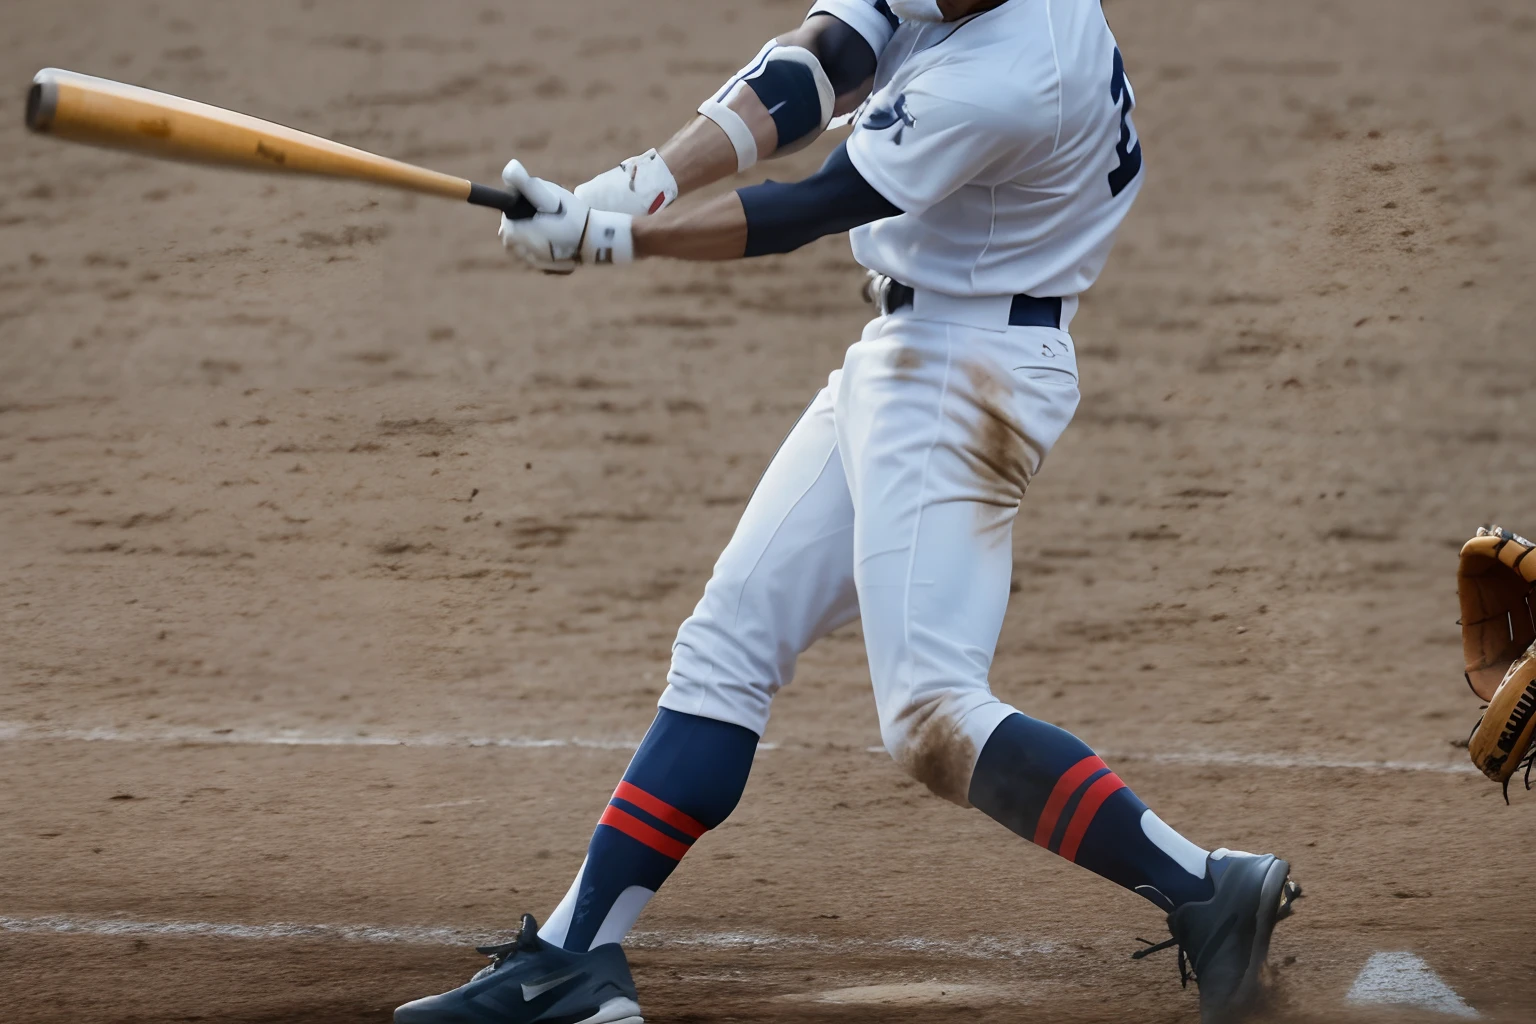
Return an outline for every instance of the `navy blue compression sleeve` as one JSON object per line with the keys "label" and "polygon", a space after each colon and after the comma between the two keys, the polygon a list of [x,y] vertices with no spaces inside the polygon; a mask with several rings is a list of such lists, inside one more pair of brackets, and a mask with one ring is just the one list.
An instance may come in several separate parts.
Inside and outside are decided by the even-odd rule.
{"label": "navy blue compression sleeve", "polygon": [[846,143],[838,146],[817,173],[799,182],[785,183],[769,181],[737,191],[747,219],[748,235],[744,257],[790,252],[822,236],[847,231],[879,219],[900,215],[902,211],[867,183],[847,156]]}

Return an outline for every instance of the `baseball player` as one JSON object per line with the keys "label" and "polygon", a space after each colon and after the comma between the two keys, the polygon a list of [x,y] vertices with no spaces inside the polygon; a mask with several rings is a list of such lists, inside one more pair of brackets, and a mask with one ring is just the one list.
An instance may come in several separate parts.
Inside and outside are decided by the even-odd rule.
{"label": "baseball player", "polygon": [[[693,613],[680,628],[659,712],[601,817],[571,888],[542,927],[528,915],[515,942],[481,949],[494,961],[462,987],[399,1007],[399,1024],[641,1023],[636,993],[620,943],[689,847],[728,817],[741,795],[776,692],[791,680],[798,655],[825,634],[861,617],[882,740],[895,762],[941,797],[986,814],[1017,834],[1142,896],[1164,911],[1173,937],[1136,955],[1177,945],[1182,978],[1198,980],[1203,1021],[1230,1021],[1253,1003],[1274,926],[1300,894],[1284,859],[1199,847],[1165,824],[1078,738],[999,701],[987,680],[1010,589],[1012,524],[1027,485],[1074,414],[1080,396],[1071,322],[1081,293],[1095,281],[1144,178],[1130,81],[1098,0],[818,0],[801,27],[767,44],[672,140],[568,192],[509,162],[503,179],[541,212],[500,226],[503,244],[533,266],[553,273],[647,258],[722,260],[789,252],[821,236],[847,230],[879,310],[775,454]],[[670,210],[680,194],[811,142],[840,114],[856,110],[851,135],[808,180],[764,183]]]}

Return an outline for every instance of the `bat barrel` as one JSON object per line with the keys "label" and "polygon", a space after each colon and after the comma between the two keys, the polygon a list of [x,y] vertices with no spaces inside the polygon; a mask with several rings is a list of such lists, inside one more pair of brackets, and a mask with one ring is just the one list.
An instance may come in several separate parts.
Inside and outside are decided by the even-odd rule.
{"label": "bat barrel", "polygon": [[168,94],[54,68],[44,68],[35,76],[27,97],[26,124],[31,130],[62,139],[108,147],[156,157],[245,168],[270,173],[296,173],[357,180],[450,198],[500,210],[513,219],[531,217],[535,211],[523,197],[388,158],[252,116]]}
{"label": "bat barrel", "polygon": [[131,85],[49,67],[35,75],[27,104],[27,125],[35,131],[66,140],[134,152],[153,157],[244,168],[269,173],[297,173],[358,180],[462,200],[469,196],[469,180],[422,168],[235,111]]}

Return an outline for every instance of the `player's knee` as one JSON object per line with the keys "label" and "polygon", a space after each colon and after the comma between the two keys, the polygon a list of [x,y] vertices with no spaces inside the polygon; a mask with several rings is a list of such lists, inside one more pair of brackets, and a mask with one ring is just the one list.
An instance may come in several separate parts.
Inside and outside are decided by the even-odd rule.
{"label": "player's knee", "polygon": [[978,752],[973,741],[965,734],[951,692],[941,692],[913,697],[889,709],[882,709],[881,734],[886,751],[910,776],[936,794],[961,806],[969,806],[967,795]]}
{"label": "player's knee", "polygon": [[712,580],[711,591],[679,628],[674,645],[674,664],[680,659],[710,666],[710,675],[737,680],[760,680],[776,689],[784,684],[792,672],[796,654],[774,627],[771,620],[740,616],[714,589]]}
{"label": "player's knee", "polygon": [[767,721],[772,700],[793,672],[792,664],[787,670],[773,655],[772,645],[757,644],[752,636],[728,627],[698,610],[684,622],[674,643],[664,706],[743,725],[761,733]]}

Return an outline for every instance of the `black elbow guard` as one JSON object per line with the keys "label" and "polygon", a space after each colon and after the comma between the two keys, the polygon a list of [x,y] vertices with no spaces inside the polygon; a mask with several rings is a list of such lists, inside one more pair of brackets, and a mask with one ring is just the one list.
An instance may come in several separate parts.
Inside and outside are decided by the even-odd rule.
{"label": "black elbow guard", "polygon": [[[836,96],[852,91],[874,75],[878,56],[860,33],[835,17],[813,14],[818,23],[816,37],[803,49],[796,47],[796,59],[775,59],[791,48],[779,47],[770,53],[760,74],[746,80],[775,122],[778,140],[777,156],[793,152],[820,134],[831,120]],[[815,63],[799,59],[799,54],[810,54]]]}
{"label": "black elbow guard", "polygon": [[734,76],[711,98],[699,106],[698,113],[714,122],[725,132],[737,154],[738,172],[743,172],[755,164],[759,157],[756,141],[744,119],[731,106],[746,88],[752,90],[774,120],[777,132],[776,154],[784,154],[808,143],[823,131],[832,118],[836,97],[833,87],[815,54],[801,46],[769,42],[754,60]]}

